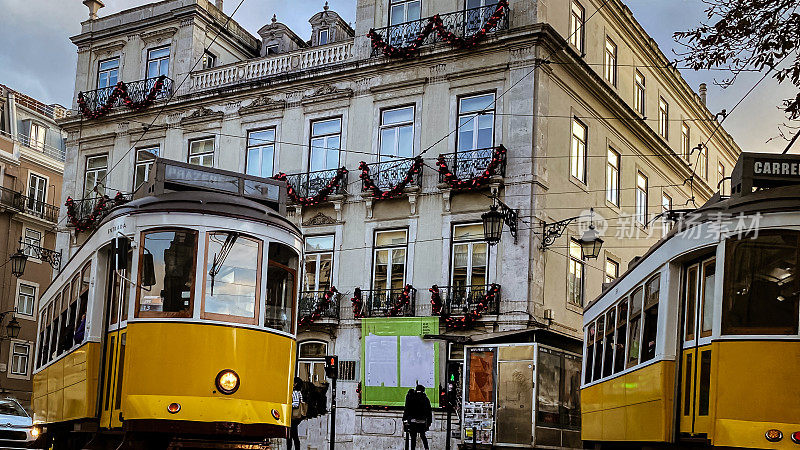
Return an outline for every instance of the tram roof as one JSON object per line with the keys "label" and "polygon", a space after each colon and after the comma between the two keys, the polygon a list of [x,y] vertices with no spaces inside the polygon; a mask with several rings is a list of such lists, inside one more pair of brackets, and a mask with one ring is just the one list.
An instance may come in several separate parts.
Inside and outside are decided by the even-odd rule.
{"label": "tram roof", "polygon": [[[706,222],[725,220],[736,220],[742,215],[746,216],[761,213],[800,212],[800,155],[786,155],[755,153],[742,153],[733,172],[731,182],[734,194],[729,197],[723,196],[718,192],[699,208],[687,211],[673,211],[680,217],[670,231],[652,246],[640,257],[631,263],[623,274],[605,286],[601,294],[584,307],[584,311],[589,310],[612,288],[622,281],[632,271],[659,248],[677,234]],[[765,165],[781,164],[781,173],[771,174],[758,173],[758,163]],[[785,164],[789,164],[788,172],[784,172]]]}

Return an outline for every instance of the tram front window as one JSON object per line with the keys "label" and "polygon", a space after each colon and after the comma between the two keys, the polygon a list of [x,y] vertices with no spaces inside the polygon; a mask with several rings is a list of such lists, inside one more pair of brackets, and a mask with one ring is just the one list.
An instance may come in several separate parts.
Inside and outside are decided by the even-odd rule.
{"label": "tram front window", "polygon": [[190,230],[160,230],[145,233],[143,237],[143,249],[140,255],[139,278],[139,291],[137,299],[137,317],[192,317],[192,311],[195,276],[195,266],[197,247],[197,233]]}
{"label": "tram front window", "polygon": [[800,286],[797,275],[798,261],[798,244],[800,244],[800,232],[787,230],[760,232],[756,238],[730,239],[726,245],[726,269],[724,285],[724,296],[722,304],[722,334],[731,335],[798,335],[798,310]]}
{"label": "tram front window", "polygon": [[206,260],[206,278],[203,308],[205,318],[256,324],[256,309],[258,304],[261,261],[261,241],[241,236],[235,233],[215,232],[209,233]]}
{"label": "tram front window", "polygon": [[269,251],[267,278],[267,295],[265,305],[265,326],[282,331],[294,332],[294,321],[293,314],[296,295],[297,271],[299,259],[297,253],[289,247],[272,241],[269,245]]}

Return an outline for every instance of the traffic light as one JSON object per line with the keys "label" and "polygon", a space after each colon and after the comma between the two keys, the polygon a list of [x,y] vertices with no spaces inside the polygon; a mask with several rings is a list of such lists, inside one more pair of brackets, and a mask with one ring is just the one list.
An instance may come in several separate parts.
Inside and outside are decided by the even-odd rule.
{"label": "traffic light", "polygon": [[333,379],[338,378],[338,356],[332,355],[334,356],[325,356],[325,371],[326,377]]}

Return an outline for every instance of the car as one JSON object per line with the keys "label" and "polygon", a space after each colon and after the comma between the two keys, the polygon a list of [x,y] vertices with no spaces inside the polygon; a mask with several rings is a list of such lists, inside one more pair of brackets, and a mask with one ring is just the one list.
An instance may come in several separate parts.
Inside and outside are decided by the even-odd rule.
{"label": "car", "polygon": [[34,429],[32,419],[25,409],[20,405],[18,401],[12,398],[2,398],[0,401],[0,448],[6,449],[25,448],[36,439],[38,434]]}

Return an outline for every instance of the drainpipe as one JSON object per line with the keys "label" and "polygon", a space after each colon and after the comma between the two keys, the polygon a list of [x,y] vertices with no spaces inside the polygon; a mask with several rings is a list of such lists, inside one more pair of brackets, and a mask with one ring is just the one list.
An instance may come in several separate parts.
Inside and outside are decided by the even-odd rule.
{"label": "drainpipe", "polygon": [[699,86],[699,90],[698,90],[700,98],[703,104],[706,105],[707,103],[707,87],[706,83],[701,83]]}

